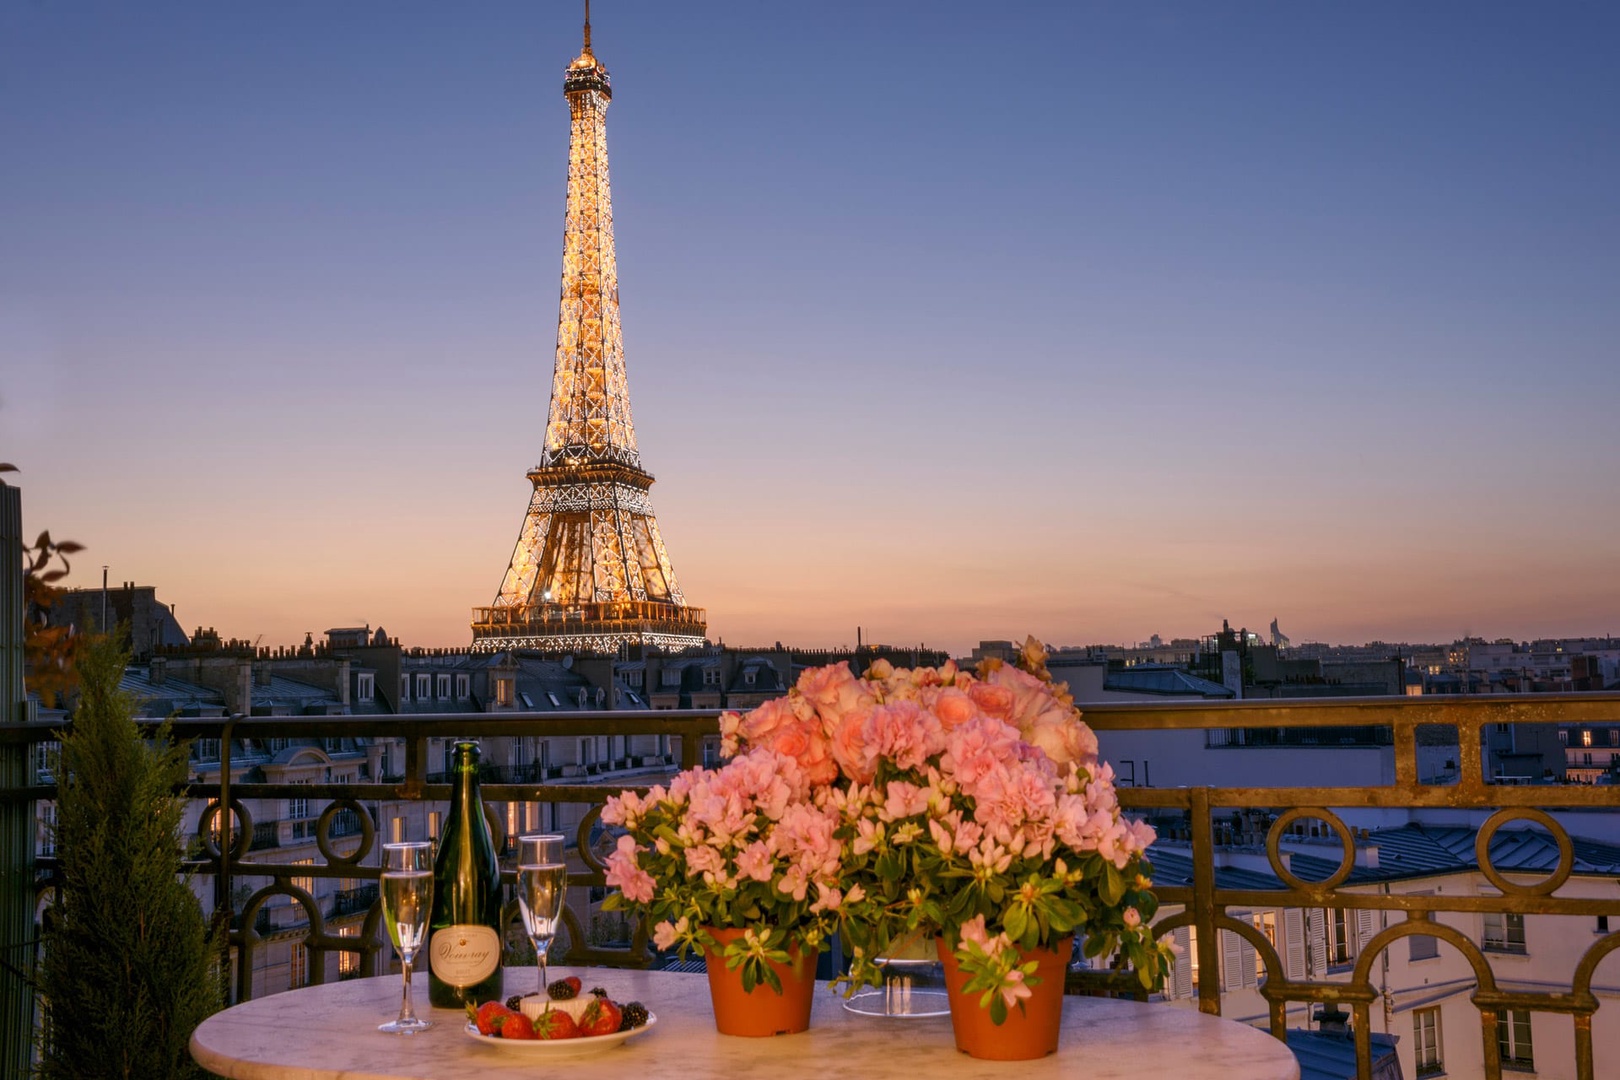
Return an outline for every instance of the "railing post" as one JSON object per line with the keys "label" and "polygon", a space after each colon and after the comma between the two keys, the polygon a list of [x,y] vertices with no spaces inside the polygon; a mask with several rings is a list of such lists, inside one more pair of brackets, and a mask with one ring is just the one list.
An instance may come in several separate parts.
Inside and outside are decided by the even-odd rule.
{"label": "railing post", "polygon": [[1194,874],[1193,891],[1193,906],[1196,926],[1200,929],[1196,946],[1200,972],[1198,1003],[1201,1012],[1217,1016],[1221,1015],[1221,992],[1224,975],[1221,966],[1221,953],[1218,932],[1215,928],[1215,905],[1214,842],[1209,787],[1198,787],[1191,790],[1191,839]]}
{"label": "railing post", "polygon": [[[0,1076],[25,1076],[29,1071],[33,1038],[34,891],[35,801],[0,797]],[[25,719],[27,704],[23,681],[23,640],[24,618],[20,492],[16,487],[0,485],[0,722],[11,723]],[[0,794],[32,785],[32,743],[21,741],[0,745]]]}

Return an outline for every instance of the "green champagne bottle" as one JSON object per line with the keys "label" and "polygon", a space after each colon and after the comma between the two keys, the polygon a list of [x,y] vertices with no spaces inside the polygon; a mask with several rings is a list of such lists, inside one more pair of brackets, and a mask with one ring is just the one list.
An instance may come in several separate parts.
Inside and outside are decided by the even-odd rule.
{"label": "green champagne bottle", "polygon": [[469,1002],[475,1005],[501,998],[503,985],[501,958],[504,941],[500,919],[502,904],[501,874],[489,826],[483,811],[478,776],[480,752],[476,742],[456,742],[452,759],[454,789],[434,865],[434,891],[428,951],[429,996],[432,1007],[460,1009]]}

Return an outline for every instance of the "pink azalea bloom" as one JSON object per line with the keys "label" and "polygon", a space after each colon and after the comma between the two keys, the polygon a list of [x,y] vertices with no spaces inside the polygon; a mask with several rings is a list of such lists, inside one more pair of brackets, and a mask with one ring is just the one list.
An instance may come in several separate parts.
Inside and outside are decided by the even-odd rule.
{"label": "pink azalea bloom", "polygon": [[976,946],[982,951],[989,951],[991,938],[988,932],[984,916],[980,914],[962,925],[959,932],[962,941]]}
{"label": "pink azalea bloom", "polygon": [[879,754],[902,769],[919,768],[929,757],[942,751],[945,745],[945,733],[937,717],[921,708],[915,701],[903,701],[875,708],[868,723],[868,742],[875,745]]}
{"label": "pink azalea bloom", "polygon": [[1025,982],[1024,971],[1014,968],[1005,975],[1005,981],[1000,990],[1003,1000],[1009,1008],[1017,1004],[1020,999],[1026,999],[1032,997],[1032,990]]}
{"label": "pink azalea bloom", "polygon": [[784,873],[777,885],[778,891],[785,895],[791,896],[797,901],[803,901],[807,894],[809,880],[801,866],[790,866]]}
{"label": "pink azalea bloom", "polygon": [[662,950],[671,948],[676,943],[678,934],[685,931],[688,920],[683,916],[676,925],[667,920],[659,922],[654,928],[653,941],[656,947]]}
{"label": "pink azalea bloom", "polygon": [[926,789],[905,781],[895,780],[887,784],[886,798],[882,814],[886,821],[909,817],[925,813],[928,808],[928,794]]}
{"label": "pink azalea bloom", "polygon": [[693,876],[724,871],[724,860],[721,854],[716,848],[704,844],[686,848],[684,855],[688,873]]}
{"label": "pink azalea bloom", "polygon": [[739,853],[736,859],[737,869],[741,876],[757,881],[768,882],[772,877],[774,866],[774,857],[769,845],[763,841],[757,840],[751,843]]}
{"label": "pink azalea bloom", "polygon": [[640,903],[648,903],[653,899],[655,887],[654,878],[637,864],[637,846],[633,837],[627,835],[619,837],[615,850],[610,854],[605,863],[607,885],[618,885],[627,899]]}

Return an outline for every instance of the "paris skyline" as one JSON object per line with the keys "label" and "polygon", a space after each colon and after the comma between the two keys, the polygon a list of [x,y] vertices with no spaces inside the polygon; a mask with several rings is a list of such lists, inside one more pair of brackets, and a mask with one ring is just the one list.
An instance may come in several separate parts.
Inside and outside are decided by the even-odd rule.
{"label": "paris skyline", "polygon": [[[1039,636],[1055,645],[1189,636],[1277,619],[1295,642],[1603,635],[1618,630],[1611,550],[1620,517],[1614,474],[1620,227],[1612,195],[1620,15],[1600,6],[1302,9],[1276,4],[690,4],[597,0],[594,48],[615,79],[609,125],[626,360],[636,425],[665,540],[685,593],[727,643],[923,642],[959,653],[981,638]],[[0,459],[19,465],[26,526],[87,544],[68,584],[149,583],[192,626],[281,645],[334,625],[381,624],[409,645],[464,646],[470,609],[495,595],[540,452],[550,382],[567,145],[561,69],[579,50],[579,4],[489,4],[473,16],[424,4],[219,11],[194,2],[0,11],[6,54],[0,166]]]}

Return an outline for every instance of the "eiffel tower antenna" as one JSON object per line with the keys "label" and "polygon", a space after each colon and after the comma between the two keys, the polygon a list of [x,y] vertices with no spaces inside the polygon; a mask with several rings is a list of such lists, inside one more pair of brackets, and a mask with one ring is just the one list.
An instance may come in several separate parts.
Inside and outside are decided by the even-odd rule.
{"label": "eiffel tower antenna", "polygon": [[593,55],[586,0],[583,50],[565,69],[564,90],[571,116],[561,289],[552,388],[540,462],[526,474],[533,485],[532,500],[494,604],[473,609],[473,649],[484,653],[523,648],[555,652],[612,652],[629,643],[676,649],[705,644],[705,611],[688,605],[676,581],[648,496],[654,478],[642,468],[633,425],[623,349],[604,115],[613,95],[608,71]]}

